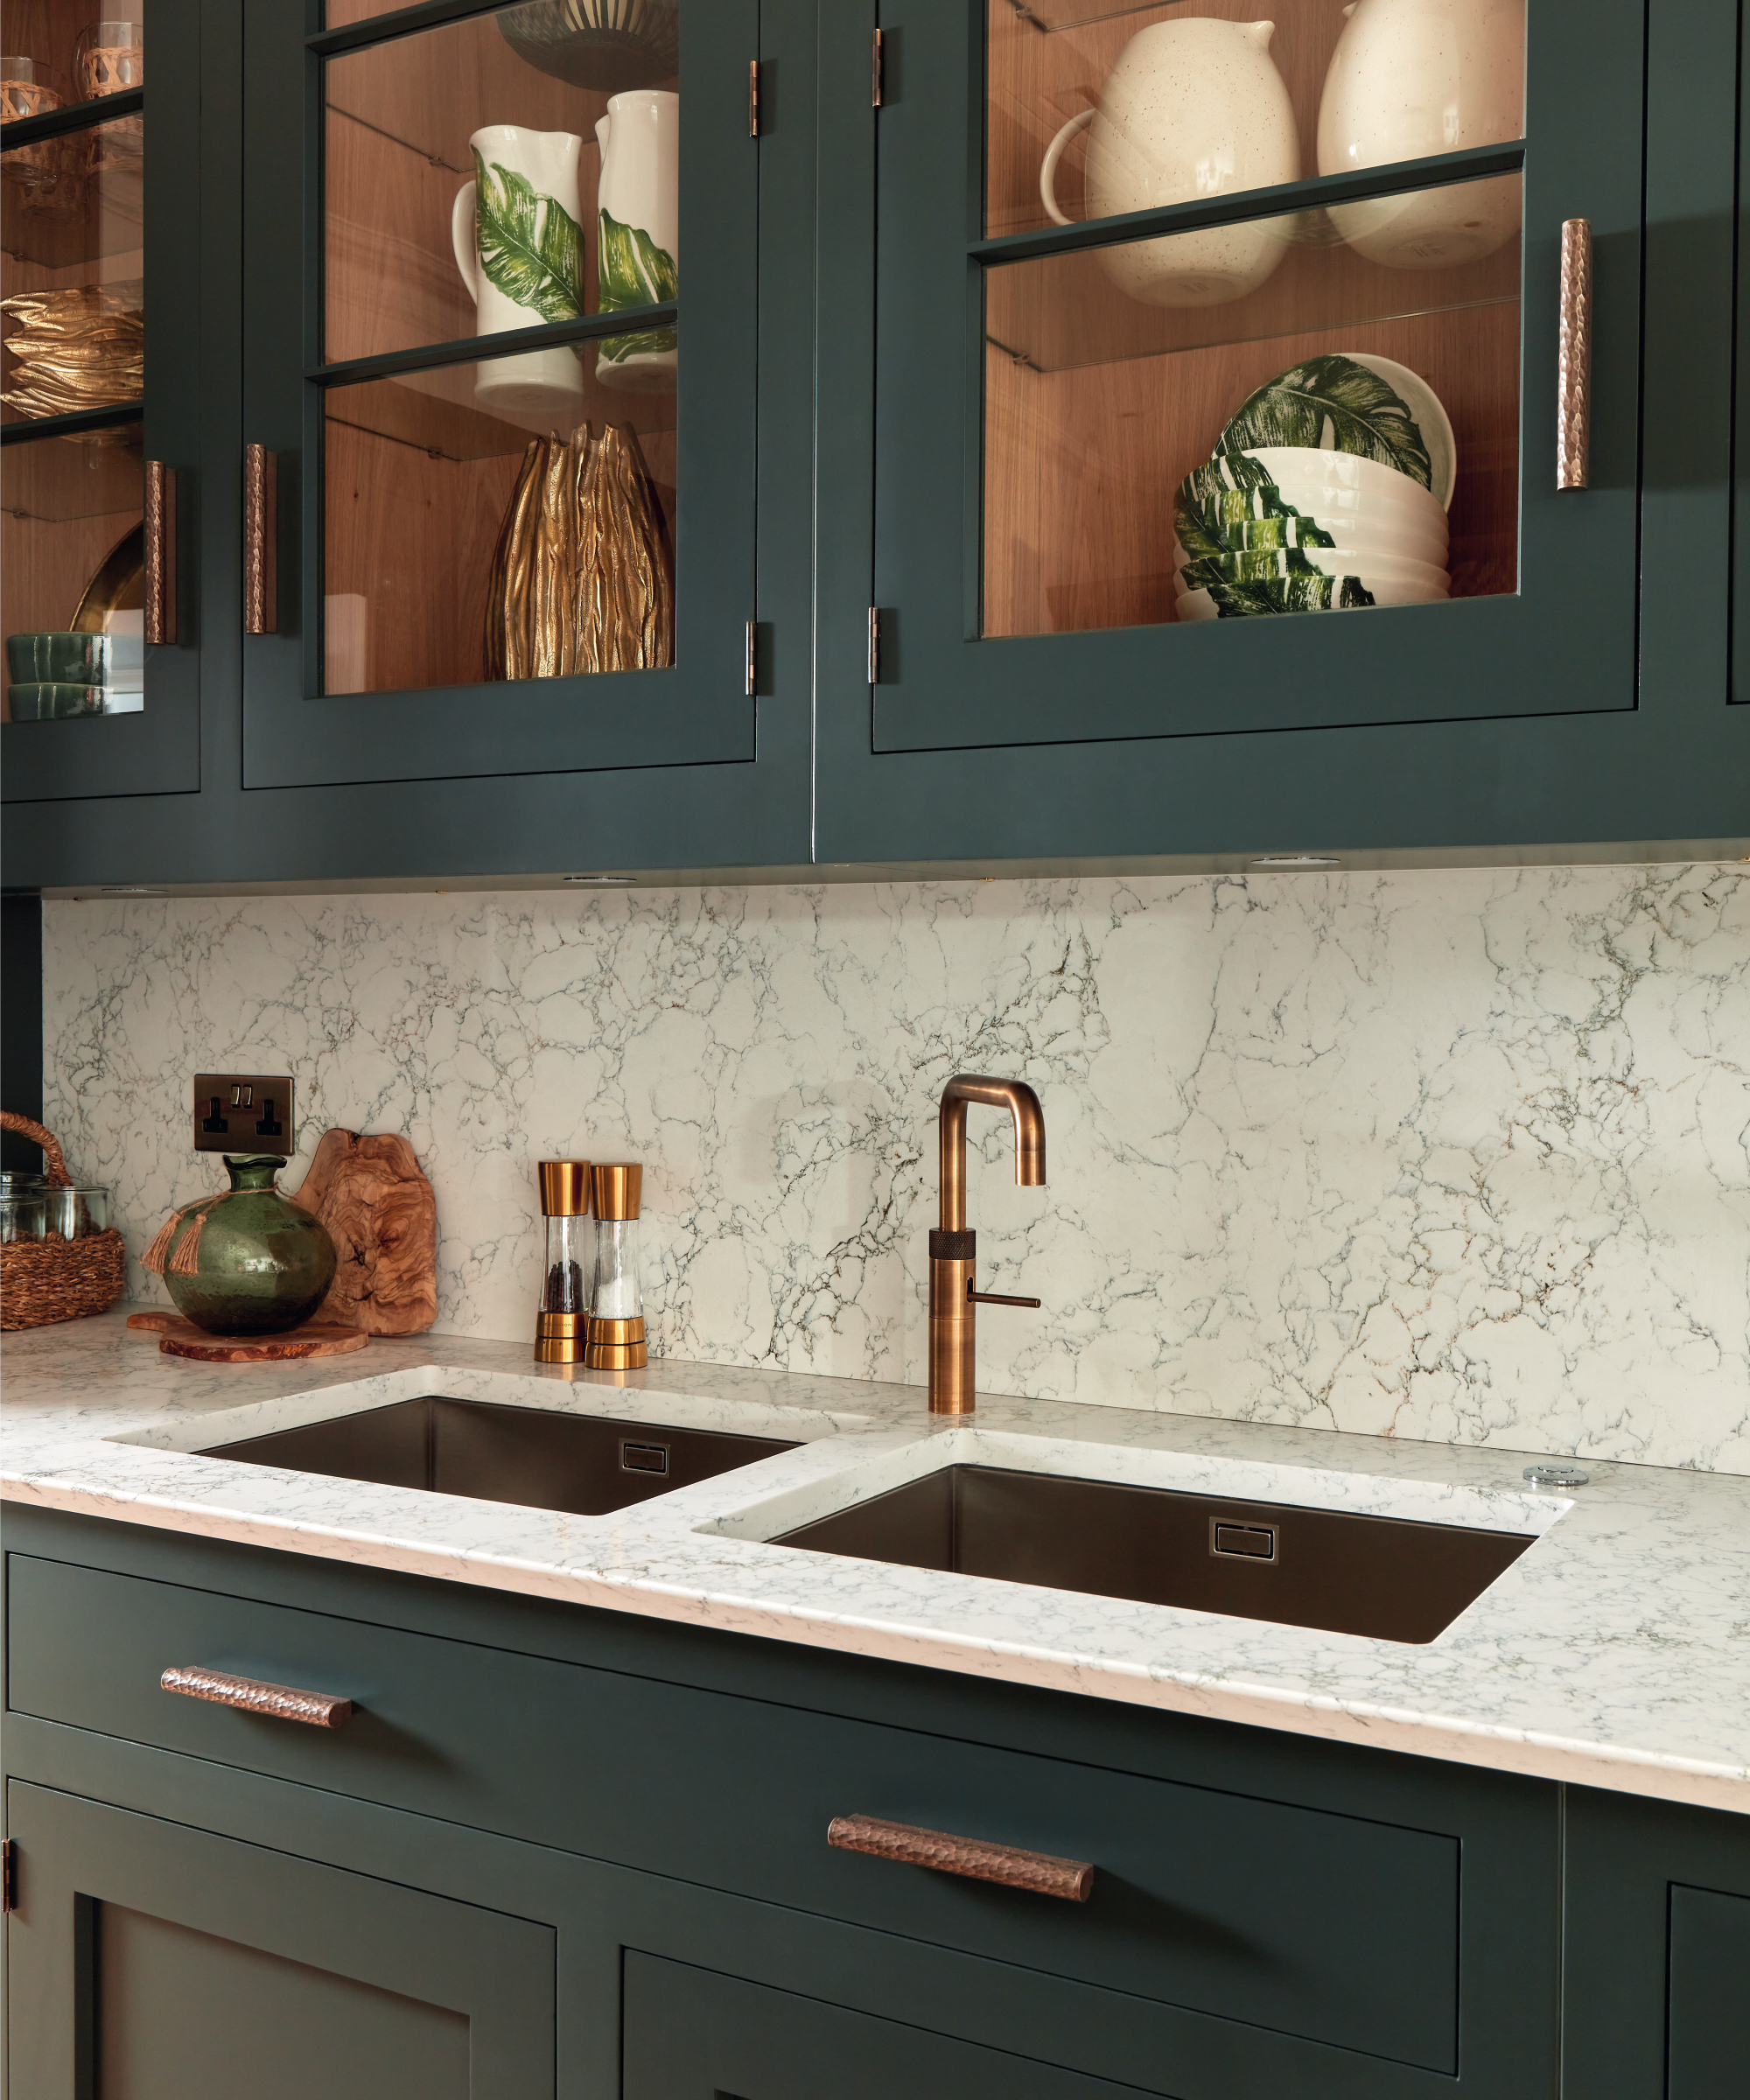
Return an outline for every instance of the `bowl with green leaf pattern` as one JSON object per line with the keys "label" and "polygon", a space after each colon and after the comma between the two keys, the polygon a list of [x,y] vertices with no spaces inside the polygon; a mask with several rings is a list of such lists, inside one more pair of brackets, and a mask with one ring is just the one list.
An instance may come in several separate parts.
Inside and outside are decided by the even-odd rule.
{"label": "bowl with green leaf pattern", "polygon": [[1449,418],[1432,388],[1409,368],[1369,353],[1330,353],[1309,358],[1276,374],[1251,395],[1229,417],[1214,448],[1216,457],[1246,453],[1256,458],[1295,450],[1364,459],[1392,472],[1430,494],[1442,511],[1449,505],[1456,479],[1456,445]]}

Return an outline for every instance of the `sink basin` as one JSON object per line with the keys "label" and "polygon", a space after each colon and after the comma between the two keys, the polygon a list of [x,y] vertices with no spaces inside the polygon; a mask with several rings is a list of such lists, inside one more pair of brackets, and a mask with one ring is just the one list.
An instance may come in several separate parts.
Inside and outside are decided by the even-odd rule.
{"label": "sink basin", "polygon": [[588,1516],[606,1514],[794,1447],[794,1442],[426,1396],[207,1448],[200,1454],[331,1476]]}
{"label": "sink basin", "polygon": [[1431,1642],[1533,1543],[1533,1535],[1239,1500],[962,1463],[948,1466],[770,1539],[776,1545],[1411,1643]]}

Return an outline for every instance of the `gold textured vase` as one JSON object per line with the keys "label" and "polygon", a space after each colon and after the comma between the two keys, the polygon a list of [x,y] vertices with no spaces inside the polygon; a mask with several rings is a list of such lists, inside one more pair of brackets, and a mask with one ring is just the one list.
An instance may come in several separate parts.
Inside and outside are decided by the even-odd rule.
{"label": "gold textured vase", "polygon": [[516,679],[668,666],[674,660],[673,586],[668,539],[661,508],[634,429],[609,424],[594,441],[585,423],[564,441],[555,435],[530,440],[495,544],[486,591],[483,661],[487,679]]}
{"label": "gold textured vase", "polygon": [[[138,279],[101,285],[83,285],[13,294],[0,302],[8,329],[4,346],[18,361],[0,395],[0,401],[23,416],[46,416],[119,405],[141,399],[144,393],[144,284]],[[84,433],[102,442],[124,441],[125,432]]]}

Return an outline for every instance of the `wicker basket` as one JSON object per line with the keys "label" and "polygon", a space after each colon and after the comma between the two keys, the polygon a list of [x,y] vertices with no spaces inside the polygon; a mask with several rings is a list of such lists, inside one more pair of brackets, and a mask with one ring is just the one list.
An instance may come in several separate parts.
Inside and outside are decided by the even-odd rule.
{"label": "wicker basket", "polygon": [[[116,1305],[123,1296],[126,1280],[126,1250],[121,1232],[114,1228],[70,1240],[54,1233],[39,1241],[17,1241],[0,1245],[0,1332],[26,1329],[100,1313]],[[59,1141],[41,1124],[14,1113],[0,1111],[0,1128],[22,1135],[43,1148],[46,1180],[52,1187],[73,1186]]]}

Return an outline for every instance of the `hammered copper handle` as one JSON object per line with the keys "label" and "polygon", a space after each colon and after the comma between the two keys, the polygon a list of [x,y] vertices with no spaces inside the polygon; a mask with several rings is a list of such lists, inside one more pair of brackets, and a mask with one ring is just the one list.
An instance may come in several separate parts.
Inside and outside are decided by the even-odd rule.
{"label": "hammered copper handle", "polygon": [[1583,218],[1564,220],[1561,231],[1558,391],[1557,485],[1558,492],[1588,487],[1591,375],[1592,340],[1592,246],[1590,222]]}
{"label": "hammered copper handle", "polygon": [[245,449],[245,633],[252,636],[276,633],[276,455],[253,443]]}
{"label": "hammered copper handle", "polygon": [[168,1691],[274,1718],[332,1729],[340,1727],[354,1711],[351,1699],[281,1685],[195,1666],[172,1666],[162,1672],[161,1687]]}
{"label": "hammered copper handle", "polygon": [[1083,1903],[1091,1894],[1096,1868],[1088,1864],[1003,1844],[964,1838],[859,1815],[834,1817],[829,1825],[828,1842],[831,1846]]}
{"label": "hammered copper handle", "polygon": [[175,472],[161,460],[147,460],[144,464],[144,640],[150,645],[172,645],[176,639],[176,564]]}
{"label": "hammered copper handle", "polygon": [[0,1128],[21,1136],[39,1146],[45,1154],[45,1176],[50,1186],[59,1188],[71,1187],[73,1184],[60,1143],[46,1127],[30,1118],[10,1111],[0,1111]]}

